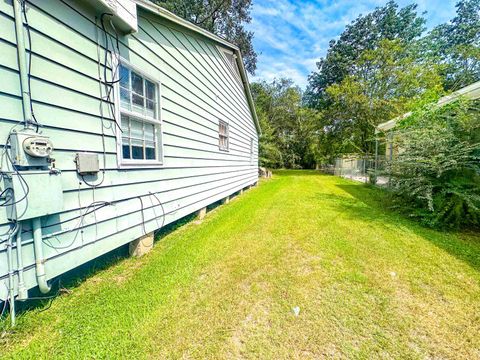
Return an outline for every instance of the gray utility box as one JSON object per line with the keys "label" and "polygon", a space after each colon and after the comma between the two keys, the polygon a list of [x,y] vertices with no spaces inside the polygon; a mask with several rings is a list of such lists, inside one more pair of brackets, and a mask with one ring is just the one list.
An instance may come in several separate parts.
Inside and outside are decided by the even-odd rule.
{"label": "gray utility box", "polygon": [[93,153],[77,153],[75,160],[78,174],[83,175],[94,174],[99,172],[99,162],[98,155]]}
{"label": "gray utility box", "polygon": [[[60,172],[40,171],[20,171],[19,174],[14,172],[4,175],[5,190],[9,188],[13,189],[14,196],[13,200],[8,201],[6,208],[8,219],[24,220],[49,215],[63,211],[63,192]],[[7,195],[10,196],[11,192]]]}

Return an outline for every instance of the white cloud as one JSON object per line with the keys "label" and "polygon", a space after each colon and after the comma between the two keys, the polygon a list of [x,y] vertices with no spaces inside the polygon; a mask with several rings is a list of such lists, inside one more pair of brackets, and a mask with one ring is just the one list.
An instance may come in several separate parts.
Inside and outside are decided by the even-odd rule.
{"label": "white cloud", "polygon": [[[252,7],[252,22],[248,28],[255,32],[254,47],[259,54],[257,74],[252,80],[270,80],[281,77],[289,77],[302,87],[307,85],[307,76],[315,69],[317,60],[326,54],[330,40],[337,38],[344,28],[348,24],[359,15],[368,13],[376,7],[385,4],[386,0],[358,0],[354,1],[344,0],[339,1],[331,0],[307,0],[303,1],[287,0],[257,0]],[[427,18],[429,27],[448,20],[454,16],[454,4],[456,0],[446,0],[440,7],[436,0],[417,0],[419,13],[428,10]],[[414,0],[397,0],[402,7],[409,4]]]}
{"label": "white cloud", "polygon": [[274,63],[272,67],[266,68],[260,68],[253,80],[265,80],[269,82],[273,81],[275,79],[284,78],[288,78],[292,80],[297,84],[301,86],[305,85],[305,76],[302,72],[286,63]]}

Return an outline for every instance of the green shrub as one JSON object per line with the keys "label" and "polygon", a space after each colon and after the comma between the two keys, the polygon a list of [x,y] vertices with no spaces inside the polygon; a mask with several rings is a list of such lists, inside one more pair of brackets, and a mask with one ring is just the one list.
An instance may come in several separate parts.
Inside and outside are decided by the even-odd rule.
{"label": "green shrub", "polygon": [[428,225],[438,227],[459,227],[480,225],[480,121],[479,102],[461,99],[445,106],[425,105],[401,122],[395,131],[393,140],[396,154],[387,165],[387,170],[396,203],[411,215],[419,218]]}

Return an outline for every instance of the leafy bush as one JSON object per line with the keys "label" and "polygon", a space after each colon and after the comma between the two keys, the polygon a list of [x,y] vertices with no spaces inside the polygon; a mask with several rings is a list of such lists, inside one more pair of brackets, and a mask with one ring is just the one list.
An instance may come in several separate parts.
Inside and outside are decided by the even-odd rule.
{"label": "leafy bush", "polygon": [[441,107],[434,105],[425,105],[400,123],[393,136],[394,150],[396,154],[387,165],[387,169],[396,202],[411,215],[419,218],[428,225],[439,227],[459,227],[480,225],[480,123],[479,102],[462,99]]}

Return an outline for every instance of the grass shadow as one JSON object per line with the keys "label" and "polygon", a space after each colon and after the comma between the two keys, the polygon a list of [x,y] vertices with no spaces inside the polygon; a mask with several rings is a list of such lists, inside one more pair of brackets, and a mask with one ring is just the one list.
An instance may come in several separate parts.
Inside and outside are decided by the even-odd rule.
{"label": "grass shadow", "polygon": [[429,241],[436,246],[446,251],[458,259],[468,264],[475,270],[480,272],[480,236],[477,232],[469,231],[445,231],[437,230],[426,227],[414,220],[406,217],[393,209],[388,205],[387,196],[387,191],[367,185],[355,184],[342,184],[336,186],[352,196],[355,200],[340,196],[331,194],[326,194],[330,197],[335,197],[331,203],[339,207],[340,211],[344,212],[355,218],[365,220],[366,222],[379,223],[384,226],[394,229],[395,228],[404,227],[413,233]]}

